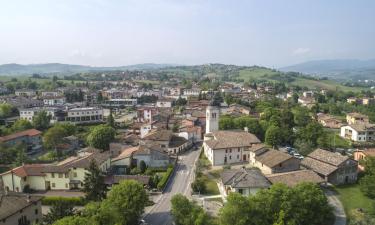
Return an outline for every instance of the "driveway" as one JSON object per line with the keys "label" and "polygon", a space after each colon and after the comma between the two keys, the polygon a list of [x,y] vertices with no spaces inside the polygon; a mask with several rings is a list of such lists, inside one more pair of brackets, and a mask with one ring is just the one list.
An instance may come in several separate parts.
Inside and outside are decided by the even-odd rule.
{"label": "driveway", "polygon": [[347,220],[345,212],[343,206],[336,193],[330,190],[325,189],[324,191],[326,196],[327,196],[329,204],[333,207],[334,211],[335,218],[335,222],[334,225],[346,225],[346,220]]}

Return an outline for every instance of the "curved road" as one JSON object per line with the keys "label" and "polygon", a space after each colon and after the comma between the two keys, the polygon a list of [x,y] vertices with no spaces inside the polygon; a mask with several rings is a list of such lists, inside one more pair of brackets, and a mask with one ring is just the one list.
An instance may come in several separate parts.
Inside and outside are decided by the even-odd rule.
{"label": "curved road", "polygon": [[193,170],[195,162],[199,157],[200,151],[196,150],[197,151],[189,151],[184,154],[180,155],[175,171],[168,183],[165,190],[156,203],[151,209],[144,217],[144,219],[148,224],[153,225],[168,225],[172,224],[173,220],[170,213],[171,207],[170,199],[176,194],[180,193],[186,196],[190,196],[190,185],[194,178]]}

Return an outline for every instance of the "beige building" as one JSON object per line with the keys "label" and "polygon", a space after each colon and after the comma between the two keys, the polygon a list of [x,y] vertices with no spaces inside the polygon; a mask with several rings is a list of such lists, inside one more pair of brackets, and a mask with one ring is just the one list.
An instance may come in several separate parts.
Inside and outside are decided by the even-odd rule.
{"label": "beige building", "polygon": [[0,225],[17,225],[32,224],[41,222],[42,218],[41,201],[41,197],[35,196],[26,195],[18,193],[4,193],[0,195]]}
{"label": "beige building", "polygon": [[346,116],[346,120],[349,125],[361,123],[369,123],[369,119],[368,116],[358,113],[348,113]]}
{"label": "beige building", "polygon": [[262,171],[263,174],[269,174],[285,172],[294,171],[299,169],[300,167],[300,160],[286,153],[277,150],[267,149],[262,148],[261,150],[255,152],[255,157],[250,160],[250,164],[258,168]]}
{"label": "beige building", "polygon": [[259,139],[253,134],[243,131],[216,131],[209,134],[206,134],[204,144],[203,142],[204,153],[214,166],[221,165],[238,163],[245,162],[249,162],[250,155],[252,147],[253,147],[261,143]]}
{"label": "beige building", "polygon": [[83,187],[84,179],[89,167],[91,161],[94,160],[103,172],[107,172],[110,167],[110,157],[109,153],[101,153],[95,149],[86,149],[86,151],[81,152],[78,156],[67,158],[67,159],[56,164],[31,164],[18,167],[8,171],[0,175],[2,179],[4,188],[7,191],[22,192],[26,189],[39,190],[62,190],[79,189]]}

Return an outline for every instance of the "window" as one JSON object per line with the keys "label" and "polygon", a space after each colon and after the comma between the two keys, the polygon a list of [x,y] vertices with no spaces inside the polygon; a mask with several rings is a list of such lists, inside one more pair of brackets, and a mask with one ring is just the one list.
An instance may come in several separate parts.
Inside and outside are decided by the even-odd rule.
{"label": "window", "polygon": [[68,183],[65,183],[65,188],[68,188]]}
{"label": "window", "polygon": [[240,152],[240,148],[238,148],[238,152]]}
{"label": "window", "polygon": [[231,159],[231,155],[230,154],[229,159]]}
{"label": "window", "polygon": [[232,149],[230,149],[230,153],[232,153]]}
{"label": "window", "polygon": [[51,177],[54,178],[55,176],[54,172],[53,174],[52,172]]}
{"label": "window", "polygon": [[55,183],[52,183],[52,187],[54,188],[55,187]]}
{"label": "window", "polygon": [[73,174],[73,177],[77,177],[77,173],[75,171]]}
{"label": "window", "polygon": [[65,173],[65,178],[68,178],[68,173]]}
{"label": "window", "polygon": [[63,174],[61,173],[59,173],[58,176],[59,178],[63,178]]}
{"label": "window", "polygon": [[35,209],[35,215],[39,214],[38,213],[38,209]]}
{"label": "window", "polygon": [[239,159],[239,155],[237,155],[237,159]]}
{"label": "window", "polygon": [[226,148],[225,153],[227,153],[227,149]]}
{"label": "window", "polygon": [[243,194],[243,189],[238,189],[238,192],[241,194]]}

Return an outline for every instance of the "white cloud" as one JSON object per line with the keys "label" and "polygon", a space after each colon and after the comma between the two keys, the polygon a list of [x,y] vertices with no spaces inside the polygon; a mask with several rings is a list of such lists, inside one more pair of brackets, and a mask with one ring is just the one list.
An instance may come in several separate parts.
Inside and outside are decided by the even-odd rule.
{"label": "white cloud", "polygon": [[301,47],[299,48],[298,48],[294,50],[293,49],[293,53],[292,51],[293,55],[303,55],[307,54],[311,52],[311,49],[309,48],[305,48]]}

